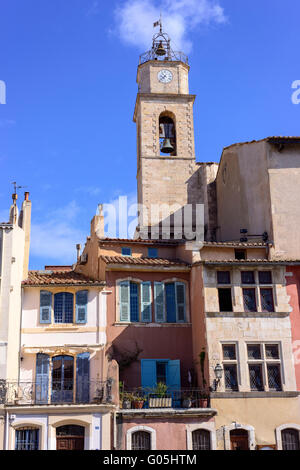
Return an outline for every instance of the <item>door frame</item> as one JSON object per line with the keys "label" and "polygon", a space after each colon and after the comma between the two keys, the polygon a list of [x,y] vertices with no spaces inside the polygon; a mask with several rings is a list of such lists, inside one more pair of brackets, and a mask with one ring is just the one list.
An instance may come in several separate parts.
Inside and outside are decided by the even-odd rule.
{"label": "door frame", "polygon": [[231,425],[225,426],[223,427],[224,431],[224,438],[225,450],[231,450],[230,430],[231,431],[237,429],[242,429],[246,431],[248,431],[248,442],[249,450],[256,450],[255,429],[253,426],[249,425],[245,425],[237,423],[232,423]]}

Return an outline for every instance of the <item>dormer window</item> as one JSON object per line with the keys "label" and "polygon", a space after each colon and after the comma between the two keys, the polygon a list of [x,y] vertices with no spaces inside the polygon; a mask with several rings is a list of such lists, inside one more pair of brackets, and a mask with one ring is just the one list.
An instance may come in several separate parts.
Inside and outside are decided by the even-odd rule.
{"label": "dormer window", "polygon": [[126,247],[122,247],[122,256],[132,256],[132,252],[131,248]]}

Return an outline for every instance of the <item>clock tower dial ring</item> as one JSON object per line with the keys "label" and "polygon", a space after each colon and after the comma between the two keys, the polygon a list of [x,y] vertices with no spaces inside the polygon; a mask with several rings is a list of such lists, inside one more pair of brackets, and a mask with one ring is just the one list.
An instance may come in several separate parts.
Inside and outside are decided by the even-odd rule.
{"label": "clock tower dial ring", "polygon": [[173,78],[173,75],[171,71],[166,69],[162,70],[158,73],[158,78],[159,82],[164,83],[168,83],[172,82]]}

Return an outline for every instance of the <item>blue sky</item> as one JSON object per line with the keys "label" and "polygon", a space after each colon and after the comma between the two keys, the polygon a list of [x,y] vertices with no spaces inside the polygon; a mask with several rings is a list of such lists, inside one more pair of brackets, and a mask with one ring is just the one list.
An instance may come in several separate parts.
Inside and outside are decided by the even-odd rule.
{"label": "blue sky", "polygon": [[270,135],[299,135],[300,105],[291,104],[292,82],[300,79],[299,32],[300,3],[293,0],[159,0],[102,1],[90,0],[0,0],[0,80],[5,81],[7,89],[6,105],[0,104],[0,220],[7,220],[12,190],[11,182],[15,180],[30,191],[33,206],[32,221],[31,269],[40,269],[46,264],[74,263],[76,255],[75,244],[84,241],[89,232],[91,219],[96,211],[98,203],[109,203],[121,195],[128,195],[130,202],[136,198],[136,131],[132,119],[137,88],[136,73],[139,54],[151,47],[152,23],[157,20],[161,8],[167,29],[174,41],[173,47],[188,52],[191,66],[190,89],[197,97],[195,108],[196,155],[198,161],[219,161],[223,147],[236,142],[263,138]]}

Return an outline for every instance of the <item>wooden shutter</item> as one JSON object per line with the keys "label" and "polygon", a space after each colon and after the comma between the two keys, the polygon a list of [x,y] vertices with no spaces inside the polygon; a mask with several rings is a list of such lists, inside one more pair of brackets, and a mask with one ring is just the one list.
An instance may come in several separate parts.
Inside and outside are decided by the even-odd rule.
{"label": "wooden shutter", "polygon": [[145,360],[141,360],[141,376],[142,388],[151,389],[155,388],[157,384],[156,371],[156,360],[148,359],[143,359]]}
{"label": "wooden shutter", "polygon": [[180,282],[176,282],[175,287],[176,285],[176,310],[177,322],[185,322],[186,320],[186,301],[185,288],[185,284]]}
{"label": "wooden shutter", "polygon": [[167,384],[169,389],[172,390],[180,390],[181,388],[180,367],[180,360],[174,360],[168,362],[167,377]]}
{"label": "wooden shutter", "polygon": [[90,376],[90,353],[86,352],[87,353],[78,354],[76,360],[76,403],[89,403]]}
{"label": "wooden shutter", "polygon": [[165,322],[165,294],[164,283],[160,282],[155,282],[154,285],[154,293],[155,313],[155,318],[156,322]]}
{"label": "wooden shutter", "polygon": [[130,322],[130,282],[128,281],[124,281],[119,284],[119,295],[120,317],[120,321],[123,322]]}
{"label": "wooden shutter", "polygon": [[88,295],[88,291],[80,291],[76,293],[76,323],[79,324],[86,324],[87,322],[87,313]]}
{"label": "wooden shutter", "polygon": [[48,398],[49,376],[49,362],[50,360],[48,355],[44,354],[37,354],[36,359],[36,374],[35,397],[35,402],[39,404],[48,404]]}
{"label": "wooden shutter", "polygon": [[152,313],[151,292],[151,283],[152,282],[148,281],[147,282],[143,282],[141,285],[141,318],[142,322],[151,322],[152,320]]}
{"label": "wooden shutter", "polygon": [[51,322],[51,318],[52,298],[52,293],[47,291],[40,291],[40,323],[43,324],[50,324]]}
{"label": "wooden shutter", "polygon": [[168,323],[176,323],[177,318],[176,317],[176,298],[175,287],[175,283],[168,283],[165,285],[166,299],[167,320]]}

